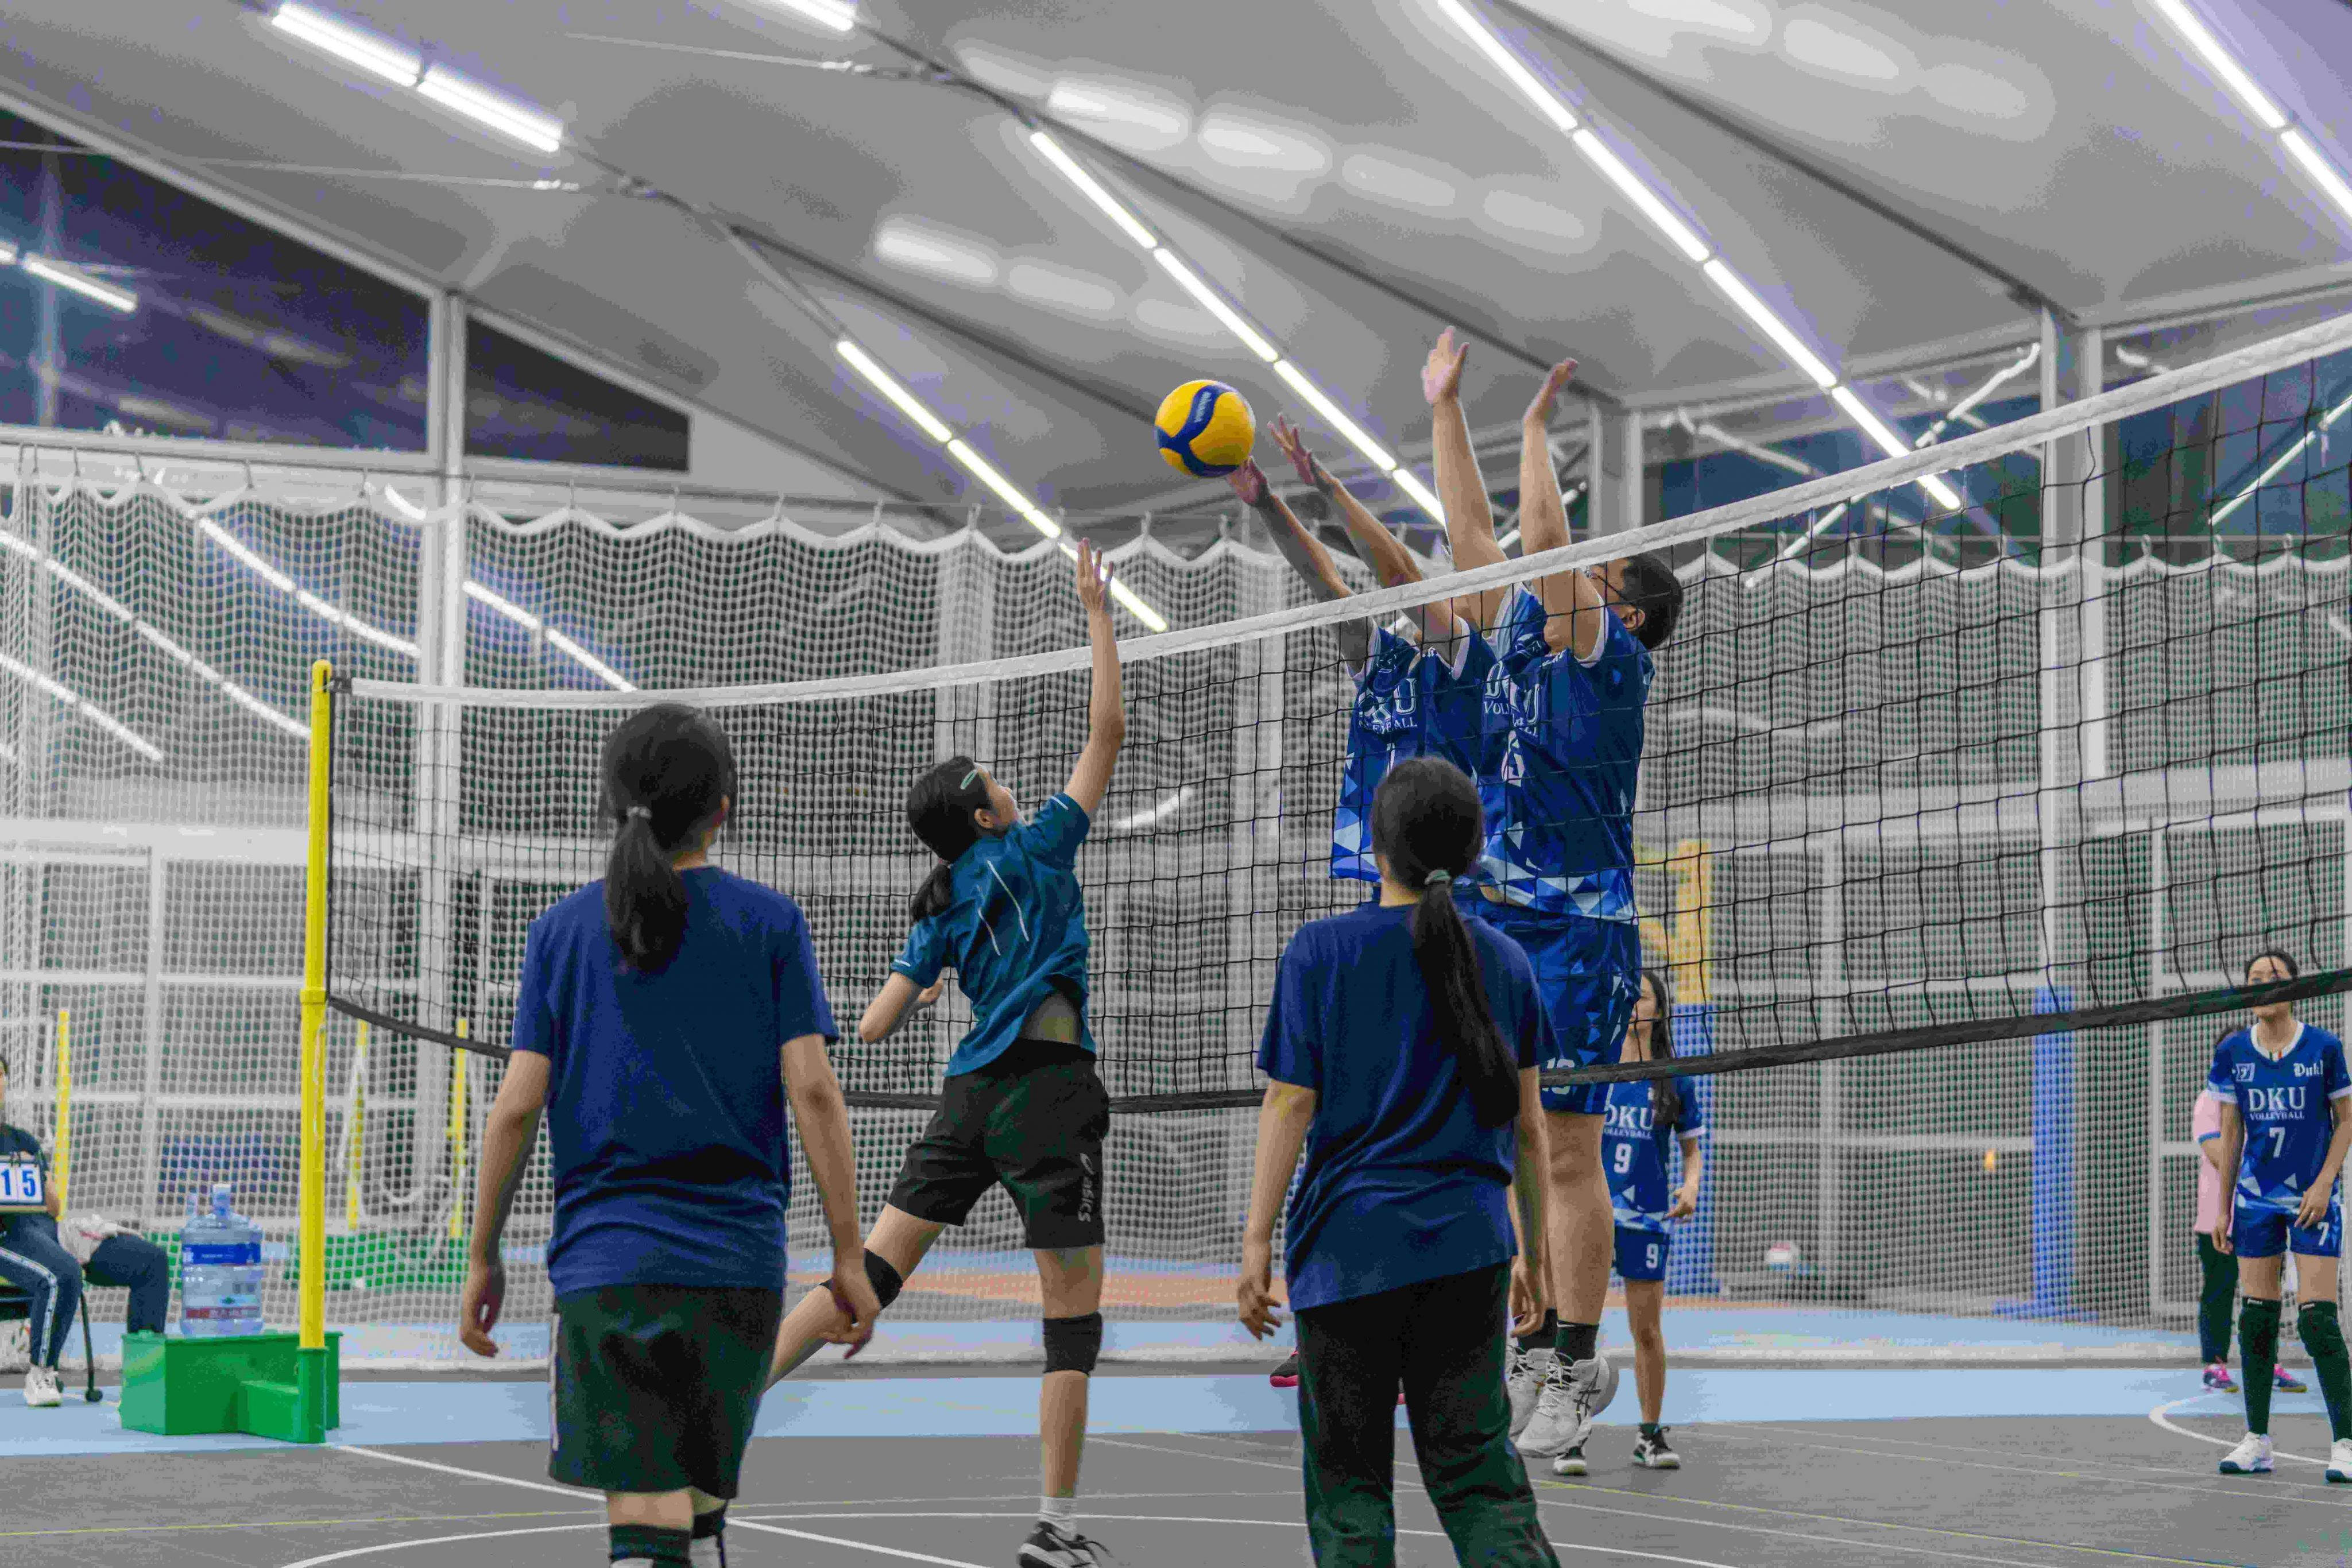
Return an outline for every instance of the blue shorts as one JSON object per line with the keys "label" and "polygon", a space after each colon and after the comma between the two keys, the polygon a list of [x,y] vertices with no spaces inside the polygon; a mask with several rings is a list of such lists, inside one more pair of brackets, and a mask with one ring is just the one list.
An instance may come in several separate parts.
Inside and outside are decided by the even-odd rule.
{"label": "blue shorts", "polygon": [[2298,1255],[2333,1259],[2340,1256],[2342,1230],[2341,1193],[2332,1196],[2327,1217],[2322,1226],[2305,1228],[2294,1224],[2294,1215],[2265,1208],[2238,1207],[2234,1212],[2231,1237],[2232,1251],[2242,1259],[2269,1259],[2289,1250]]}
{"label": "blue shorts", "polygon": [[1660,1281],[1664,1280],[1671,1240],[1669,1233],[1634,1228],[1620,1224],[1614,1229],[1616,1273],[1625,1281]]}
{"label": "blue shorts", "polygon": [[[1519,906],[1486,902],[1482,912],[1488,923],[1517,942],[1526,952],[1559,1044],[1560,1055],[1539,1064],[1546,1069],[1570,1069],[1617,1061],[1639,990],[1640,937],[1636,924],[1530,911]],[[1609,1083],[1543,1088],[1540,1102],[1546,1111],[1600,1116],[1606,1114]]]}

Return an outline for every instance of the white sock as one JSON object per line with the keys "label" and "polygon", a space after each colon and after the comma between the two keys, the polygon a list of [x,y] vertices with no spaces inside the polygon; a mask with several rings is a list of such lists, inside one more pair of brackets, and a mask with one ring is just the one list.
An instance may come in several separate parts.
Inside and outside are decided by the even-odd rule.
{"label": "white sock", "polygon": [[1076,1497],[1053,1497],[1040,1496],[1039,1521],[1051,1524],[1065,1533],[1075,1533]]}
{"label": "white sock", "polygon": [[692,1540],[689,1544],[689,1563],[692,1568],[723,1568],[724,1560],[721,1554],[721,1537],[704,1537]]}

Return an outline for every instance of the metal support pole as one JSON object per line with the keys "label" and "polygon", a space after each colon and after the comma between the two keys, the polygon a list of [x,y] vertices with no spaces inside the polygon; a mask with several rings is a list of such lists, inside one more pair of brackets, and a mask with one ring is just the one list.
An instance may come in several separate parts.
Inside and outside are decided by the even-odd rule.
{"label": "metal support pole", "polygon": [[[1832,1061],[1822,1063],[1819,1091],[1816,1176],[1818,1225],[1816,1266],[1826,1273],[1833,1269],[1842,1249],[1843,1211],[1843,1061]],[[1843,842],[1832,837],[1822,849],[1819,885],[1822,892],[1821,950],[1819,967],[1822,1039],[1832,1039],[1847,1031],[1843,967]]]}
{"label": "metal support pole", "polygon": [[146,1228],[156,1228],[178,1218],[160,1195],[161,1096],[163,1049],[163,1003],[162,977],[164,966],[168,863],[158,851],[149,851],[147,925],[145,940],[144,1038],[141,1106],[140,1186],[136,1207]]}
{"label": "metal support pole", "polygon": [[[2165,1266],[2170,1249],[2165,1212],[2166,1103],[2167,1092],[2166,1026],[2161,1019],[2148,1025],[2146,1087],[2147,1139],[2147,1228],[2148,1290],[2151,1318],[2161,1316],[2165,1306]],[[2147,993],[2150,998],[2162,997],[2168,988],[2167,943],[2168,883],[2167,828],[2158,825],[2149,833],[2148,854],[2149,944]]]}

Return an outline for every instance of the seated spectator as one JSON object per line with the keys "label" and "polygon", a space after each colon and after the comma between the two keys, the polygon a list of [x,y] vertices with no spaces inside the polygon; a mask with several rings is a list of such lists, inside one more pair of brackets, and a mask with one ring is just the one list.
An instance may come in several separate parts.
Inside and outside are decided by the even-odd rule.
{"label": "seated spectator", "polygon": [[79,1307],[84,1278],[98,1285],[130,1289],[126,1327],[132,1332],[163,1332],[169,1299],[168,1260],[163,1248],[102,1220],[77,1218],[60,1235],[61,1195],[50,1182],[47,1156],[35,1134],[5,1122],[8,1061],[0,1056],[0,1162],[30,1158],[41,1167],[47,1212],[0,1212],[0,1276],[28,1292],[32,1301],[28,1328],[31,1361],[24,1386],[26,1402],[38,1408],[63,1403],[58,1367],[68,1333]]}

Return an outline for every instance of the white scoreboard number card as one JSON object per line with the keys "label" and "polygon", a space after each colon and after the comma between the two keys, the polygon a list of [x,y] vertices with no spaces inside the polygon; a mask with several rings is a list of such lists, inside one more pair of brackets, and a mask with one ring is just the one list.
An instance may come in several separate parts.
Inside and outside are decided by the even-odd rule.
{"label": "white scoreboard number card", "polygon": [[28,1159],[18,1158],[0,1162],[0,1210],[31,1209],[37,1210],[46,1207],[46,1197],[41,1169],[37,1163]]}

